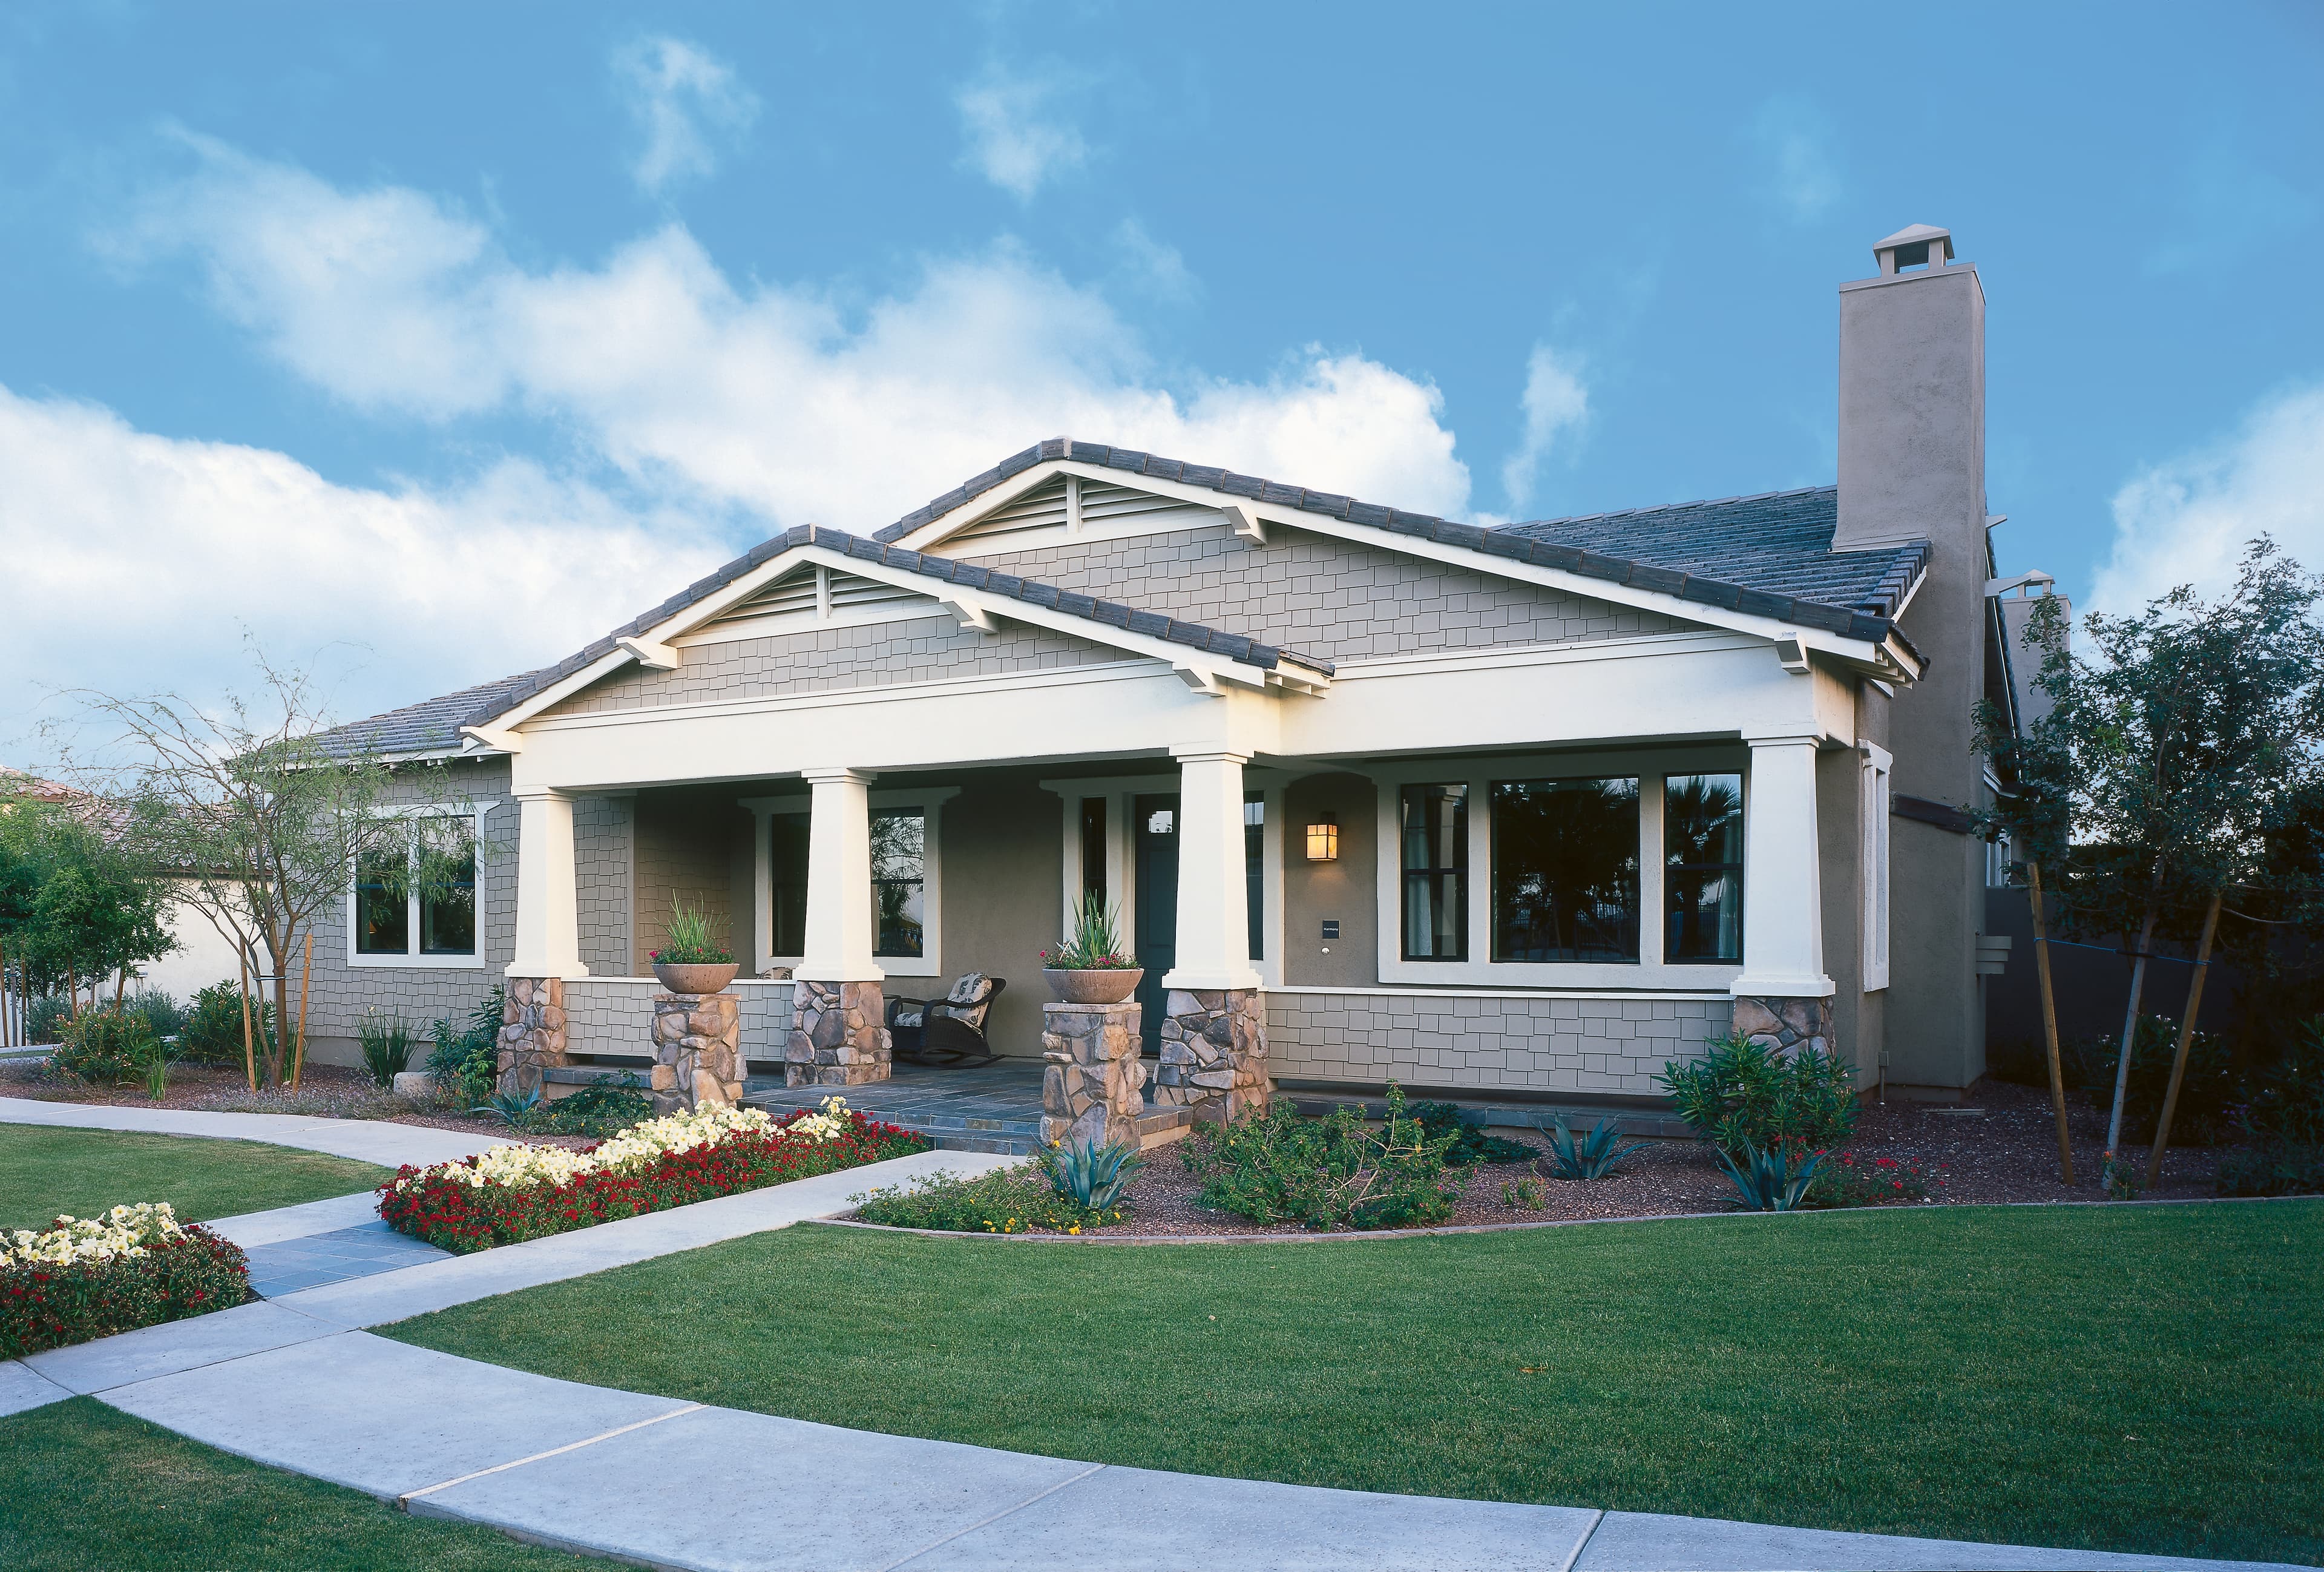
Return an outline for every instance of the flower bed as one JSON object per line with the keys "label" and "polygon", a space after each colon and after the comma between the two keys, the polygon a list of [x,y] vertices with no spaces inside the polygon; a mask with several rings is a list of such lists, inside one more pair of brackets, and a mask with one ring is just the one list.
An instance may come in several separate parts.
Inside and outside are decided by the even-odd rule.
{"label": "flower bed", "polygon": [[239,1247],[196,1225],[179,1225],[168,1203],[117,1207],[96,1219],[57,1218],[51,1229],[0,1234],[0,1359],[14,1357],[231,1307],[247,1298],[246,1263]]}
{"label": "flower bed", "polygon": [[891,1124],[873,1124],[834,1096],[816,1112],[802,1111],[779,1121],[756,1109],[714,1107],[649,1120],[595,1146],[579,1150],[517,1144],[423,1169],[405,1167],[381,1191],[380,1215],[392,1227],[448,1251],[466,1253],[929,1150],[930,1142]]}

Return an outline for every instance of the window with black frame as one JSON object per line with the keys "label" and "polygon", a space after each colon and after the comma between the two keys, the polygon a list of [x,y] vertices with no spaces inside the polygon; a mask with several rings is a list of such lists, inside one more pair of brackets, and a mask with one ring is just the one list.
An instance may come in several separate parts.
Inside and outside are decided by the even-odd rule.
{"label": "window with black frame", "polygon": [[1468,855],[1468,788],[1464,783],[1407,785],[1401,791],[1402,956],[1406,960],[1465,961],[1467,936],[1465,880]]}
{"label": "window with black frame", "polygon": [[1665,781],[1665,900],[1666,918],[1665,960],[1670,963],[1738,963],[1742,957],[1743,846],[1743,797],[1740,773],[1669,775]]}
{"label": "window with black frame", "polygon": [[1636,962],[1639,957],[1639,812],[1637,778],[1586,778],[1497,782],[1491,786],[1492,959],[1497,962]]}
{"label": "window with black frame", "polygon": [[870,821],[875,920],[875,956],[917,958],[923,955],[925,912],[925,815],[919,808],[876,811]]}

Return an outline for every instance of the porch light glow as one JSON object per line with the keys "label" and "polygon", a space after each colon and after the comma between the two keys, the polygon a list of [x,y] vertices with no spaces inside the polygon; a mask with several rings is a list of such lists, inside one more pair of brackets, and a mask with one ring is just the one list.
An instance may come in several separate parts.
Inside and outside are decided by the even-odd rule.
{"label": "porch light glow", "polygon": [[1328,862],[1336,860],[1338,855],[1338,828],[1335,813],[1326,812],[1320,815],[1317,822],[1309,823],[1305,828],[1307,861],[1314,862]]}

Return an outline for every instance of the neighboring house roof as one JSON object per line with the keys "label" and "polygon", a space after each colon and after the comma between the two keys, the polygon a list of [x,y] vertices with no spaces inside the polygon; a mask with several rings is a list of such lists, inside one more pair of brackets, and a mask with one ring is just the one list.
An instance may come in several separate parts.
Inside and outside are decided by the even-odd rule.
{"label": "neighboring house roof", "polygon": [[1862,551],[1834,551],[1831,543],[1837,523],[1838,487],[1823,486],[1508,525],[1506,532],[1621,558],[1652,561],[1657,566],[1826,606],[1890,618],[1931,557],[1925,541]]}
{"label": "neighboring house roof", "polygon": [[462,726],[483,725],[552,688],[785,551],[811,544],[931,579],[973,588],[1270,670],[1286,663],[1330,676],[1332,662],[1265,644],[1246,636],[892,544],[1038,465],[1061,460],[1215,490],[1224,495],[1315,514],[1868,642],[1910,644],[1891,619],[1929,559],[1925,542],[1858,553],[1831,550],[1838,492],[1826,487],[1492,528],[1466,524],[1158,456],[1060,437],[1025,448],[867,538],[818,525],[795,525],[554,665],[478,686],[335,729],[322,739],[392,754],[456,749]]}

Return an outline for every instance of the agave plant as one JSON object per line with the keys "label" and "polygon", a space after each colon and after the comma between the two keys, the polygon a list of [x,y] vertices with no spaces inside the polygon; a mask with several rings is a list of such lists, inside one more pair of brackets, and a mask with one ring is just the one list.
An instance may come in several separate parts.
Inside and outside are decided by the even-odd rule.
{"label": "agave plant", "polygon": [[1744,1161],[1740,1165],[1721,1151],[1718,1152],[1721,1165],[1737,1189],[1746,1209],[1757,1211],[1788,1211],[1800,1208],[1827,1154],[1819,1151],[1803,1155],[1780,1145],[1766,1152],[1745,1142],[1743,1148]]}
{"label": "agave plant", "polygon": [[1112,1143],[1101,1147],[1092,1141],[1083,1141],[1044,1149],[1038,1157],[1058,1195],[1068,1197],[1084,1208],[1101,1209],[1115,1207],[1128,1188],[1131,1174],[1144,1164],[1144,1159],[1121,1143]]}
{"label": "agave plant", "polygon": [[469,1113],[497,1116],[512,1127],[520,1125],[532,1114],[541,1103],[541,1093],[538,1087],[525,1092],[495,1094],[488,1098],[485,1103],[471,1108]]}
{"label": "agave plant", "polygon": [[1577,1139],[1562,1114],[1554,1122],[1550,1154],[1556,1178],[1565,1180],[1594,1180],[1609,1176],[1626,1157],[1653,1143],[1642,1142],[1618,1147],[1618,1130],[1613,1118],[1600,1119],[1585,1136]]}

